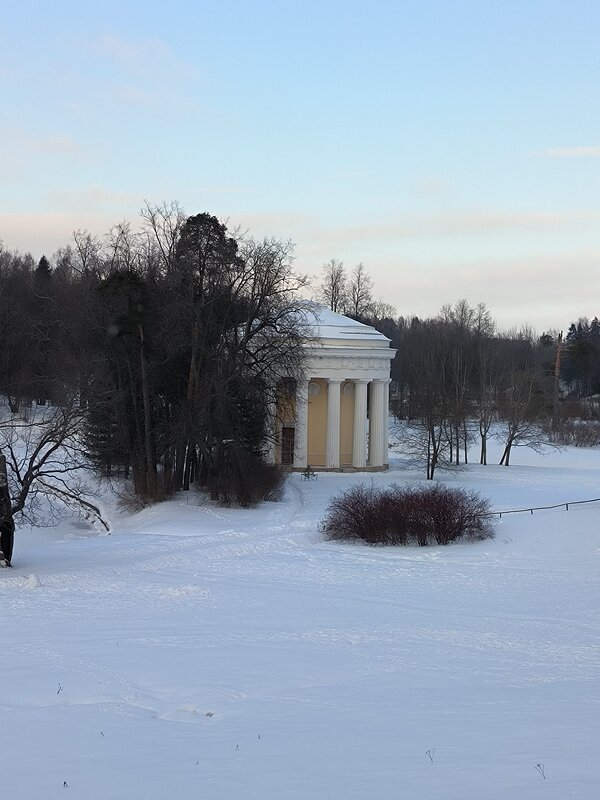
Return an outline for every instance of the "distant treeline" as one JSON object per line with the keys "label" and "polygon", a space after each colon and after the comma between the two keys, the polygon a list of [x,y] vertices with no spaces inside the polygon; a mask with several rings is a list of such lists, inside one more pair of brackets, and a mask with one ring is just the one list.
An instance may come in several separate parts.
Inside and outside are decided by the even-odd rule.
{"label": "distant treeline", "polygon": [[339,310],[374,326],[388,337],[397,353],[392,363],[392,410],[404,423],[402,449],[426,465],[428,478],[432,478],[437,467],[455,465],[467,460],[469,443],[478,440],[480,463],[487,463],[488,440],[492,433],[501,438],[503,446],[501,463],[508,466],[513,446],[543,447],[548,444],[595,444],[600,441],[598,405],[592,397],[600,392],[600,322],[583,319],[571,324],[565,337],[556,331],[538,336],[528,327],[509,332],[500,332],[485,305],[470,306],[465,300],[443,307],[437,316],[427,319],[397,316],[391,306],[372,297],[373,283],[361,264],[348,275],[341,262],[334,259],[323,266],[318,296],[334,310]]}
{"label": "distant treeline", "polygon": [[[14,413],[31,401],[66,405],[75,402],[85,410],[84,444],[90,459],[105,475],[131,475],[137,495],[159,500],[195,481],[209,488],[215,498],[252,502],[257,497],[251,481],[265,481],[264,449],[271,432],[270,420],[280,377],[301,374],[304,334],[297,312],[307,292],[307,281],[292,272],[292,245],[275,239],[258,241],[228,228],[208,213],[186,217],[177,205],[145,206],[139,231],[122,222],[100,239],[85,231],[76,231],[70,244],[36,263],[32,256],[0,248],[0,388]],[[323,266],[321,283],[311,291],[332,309],[378,327],[398,351],[392,365],[392,409],[406,424],[406,448],[425,460],[429,478],[438,466],[466,460],[468,443],[475,437],[480,441],[480,461],[486,463],[488,437],[502,422],[505,447],[502,462],[508,465],[512,446],[555,440],[567,417],[593,413],[591,403],[573,405],[577,400],[600,392],[600,325],[597,319],[573,322],[564,339],[550,332],[538,337],[528,330],[500,334],[484,304],[473,308],[465,300],[446,307],[433,319],[398,317],[392,305],[373,298],[373,283],[362,263],[348,275],[335,258]]]}
{"label": "distant treeline", "polygon": [[136,495],[154,500],[166,497],[196,481],[208,487],[215,498],[250,503],[270,482],[262,454],[269,431],[267,420],[280,374],[295,376],[301,367],[303,334],[293,313],[301,301],[298,290],[303,282],[292,273],[292,247],[286,242],[256,239],[230,231],[209,213],[186,217],[176,204],[144,208],[142,229],[135,233],[128,224],[115,225],[101,241],[85,231],[76,231],[72,242],[36,264],[31,256],[0,249],[0,391],[8,398],[13,414],[30,401],[67,405],[75,402],[85,410],[84,442],[90,458],[105,475],[125,474],[132,477]]}

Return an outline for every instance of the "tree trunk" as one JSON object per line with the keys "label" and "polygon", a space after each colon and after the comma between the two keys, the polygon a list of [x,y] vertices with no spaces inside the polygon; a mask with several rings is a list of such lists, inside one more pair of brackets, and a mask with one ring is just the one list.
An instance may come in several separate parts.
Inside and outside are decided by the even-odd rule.
{"label": "tree trunk", "polygon": [[428,440],[428,454],[427,477],[428,480],[433,480],[435,471],[437,464],[439,455],[440,443],[440,439],[436,437],[435,429],[432,426],[429,431]]}
{"label": "tree trunk", "polygon": [[16,414],[20,410],[21,398],[15,394],[15,396],[7,395],[8,402],[9,404],[9,408],[12,414]]}
{"label": "tree trunk", "polygon": [[192,468],[195,450],[194,446],[191,442],[188,446],[185,459],[185,465],[183,475],[183,490],[189,491],[190,487],[192,472]]}
{"label": "tree trunk", "polygon": [[487,438],[486,434],[481,434],[481,441],[480,460],[480,464],[487,465]]}
{"label": "tree trunk", "polygon": [[139,325],[140,349],[140,367],[141,373],[144,425],[145,455],[147,475],[147,480],[150,497],[154,500],[158,500],[157,470],[153,444],[153,433],[151,415],[151,409],[149,383],[146,352],[144,332],[141,322]]}
{"label": "tree trunk", "polygon": [[460,439],[459,426],[456,422],[455,429],[456,443],[456,447],[455,462],[456,466],[459,466],[460,460]]}
{"label": "tree trunk", "polygon": [[556,355],[554,369],[553,400],[552,427],[554,431],[558,430],[559,425],[560,391],[560,376],[562,349],[562,330],[557,339]]}
{"label": "tree trunk", "polygon": [[12,558],[15,526],[11,508],[11,501],[9,491],[5,456],[0,453],[0,564],[10,567]]}
{"label": "tree trunk", "polygon": [[426,474],[427,480],[431,479],[432,475],[431,474],[431,461],[432,457],[431,452],[431,432],[429,428],[428,430],[427,454]]}
{"label": "tree trunk", "polygon": [[512,440],[508,440],[505,447],[502,457],[499,463],[501,465],[509,466],[510,455],[512,447],[513,442]]}
{"label": "tree trunk", "polygon": [[184,469],[186,454],[186,444],[185,442],[178,445],[176,450],[174,471],[173,478],[173,491],[178,491],[182,488],[183,484]]}

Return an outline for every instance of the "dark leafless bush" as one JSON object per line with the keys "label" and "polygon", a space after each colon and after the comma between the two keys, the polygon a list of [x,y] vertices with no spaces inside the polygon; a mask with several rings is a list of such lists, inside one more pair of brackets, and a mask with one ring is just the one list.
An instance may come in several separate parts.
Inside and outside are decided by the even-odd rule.
{"label": "dark leafless bush", "polygon": [[260,500],[264,501],[277,502],[282,501],[285,489],[285,485],[289,477],[289,473],[285,468],[280,465],[261,464],[259,472],[255,473],[254,480],[260,488]]}
{"label": "dark leafless bush", "polygon": [[415,544],[422,546],[434,544],[443,545],[460,540],[480,540],[494,537],[488,501],[474,492],[456,488],[449,488],[438,484],[423,487],[393,486],[383,490],[362,484],[353,487],[332,500],[320,528],[329,540],[361,540],[371,544],[410,545]]}
{"label": "dark leafless bush", "polygon": [[600,398],[597,394],[595,396],[578,398],[573,396],[568,397],[561,401],[560,406],[560,415],[563,420],[587,420],[598,421],[600,418]]}
{"label": "dark leafless bush", "polygon": [[210,491],[211,498],[224,505],[236,504],[245,507],[251,507],[262,501],[277,501],[282,498],[288,473],[285,469],[278,465],[265,464],[260,458],[241,452],[236,452],[234,457],[229,458],[226,468],[211,472],[208,477],[206,487]]}
{"label": "dark leafless bush", "polygon": [[122,511],[134,514],[139,512],[146,508],[155,504],[155,502],[141,495],[136,494],[132,482],[127,482],[120,486],[116,485],[112,486],[118,498],[117,507]]}
{"label": "dark leafless bush", "polygon": [[361,539],[370,544],[376,544],[382,541],[379,531],[383,528],[385,532],[384,536],[389,535],[387,528],[389,517],[386,513],[386,508],[380,491],[371,486],[360,484],[351,488],[332,500],[328,508],[326,517],[322,523],[322,529],[329,539],[346,540]]}
{"label": "dark leafless bush", "polygon": [[560,445],[572,445],[576,447],[595,447],[600,445],[600,422],[578,419],[564,419],[556,430],[552,431],[551,436],[553,443]]}
{"label": "dark leafless bush", "polygon": [[418,490],[418,505],[429,518],[431,526],[431,534],[438,545],[443,545],[460,539],[479,540],[493,537],[493,532],[488,501],[475,492],[438,485]]}

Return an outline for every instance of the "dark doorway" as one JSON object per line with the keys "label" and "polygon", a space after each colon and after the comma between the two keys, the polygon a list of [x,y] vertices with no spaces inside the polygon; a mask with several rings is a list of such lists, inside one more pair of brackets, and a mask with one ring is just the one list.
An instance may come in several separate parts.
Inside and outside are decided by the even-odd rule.
{"label": "dark doorway", "polygon": [[282,440],[281,461],[282,465],[293,465],[294,457],[294,451],[295,429],[291,427],[282,427]]}

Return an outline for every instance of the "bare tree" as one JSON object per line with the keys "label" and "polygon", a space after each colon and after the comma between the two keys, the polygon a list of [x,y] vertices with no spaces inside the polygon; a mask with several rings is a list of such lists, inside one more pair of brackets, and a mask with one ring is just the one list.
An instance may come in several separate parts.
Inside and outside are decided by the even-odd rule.
{"label": "bare tree", "polygon": [[12,411],[17,411],[25,398],[35,396],[35,382],[33,358],[37,346],[33,337],[34,320],[33,305],[33,258],[23,258],[20,254],[0,250],[0,390],[6,395]]}
{"label": "bare tree", "polygon": [[480,440],[480,464],[487,465],[487,446],[493,424],[497,417],[497,399],[500,388],[497,353],[493,340],[484,336],[476,338],[475,368],[476,372],[474,395],[474,412]]}
{"label": "bare tree", "polygon": [[410,402],[412,419],[407,423],[405,446],[413,456],[426,463],[426,479],[433,479],[436,469],[443,464],[448,464],[449,441],[448,430],[451,420],[451,406],[448,388],[451,368],[446,327],[438,321],[431,321],[412,326],[411,337],[411,350],[408,355],[408,368],[410,376]]}
{"label": "bare tree", "polygon": [[5,456],[0,452],[0,566],[11,566],[11,562],[14,542],[14,534],[15,528],[8,483],[6,460]]}
{"label": "bare tree", "polygon": [[[157,456],[156,370],[153,370],[148,351],[148,341],[152,328],[152,319],[157,306],[156,286],[144,276],[133,270],[116,268],[97,290],[101,301],[106,335],[101,344],[109,369],[96,375],[95,393],[100,395],[99,407],[107,400],[110,406],[116,403],[121,407],[117,416],[120,420],[118,427],[122,446],[129,452],[128,463],[132,468],[135,489],[141,496],[154,500],[163,499],[163,489],[159,486]],[[99,419],[92,408],[93,425],[102,427],[104,420],[101,413]],[[115,416],[114,407],[108,417]],[[98,443],[98,433],[92,438]]]}
{"label": "bare tree", "polygon": [[84,473],[91,465],[82,447],[80,438],[84,416],[82,409],[73,401],[63,407],[47,407],[19,415],[13,415],[0,425],[0,529],[3,535],[2,548],[5,560],[11,561],[14,527],[14,516],[19,513],[31,523],[39,525],[51,524],[60,517],[62,508],[77,512],[109,529],[99,509],[90,499],[92,495],[83,478]]}
{"label": "bare tree", "polygon": [[493,340],[495,329],[495,324],[488,309],[484,303],[479,303],[476,308],[476,313],[472,332],[473,336],[473,358],[474,362],[473,399],[473,408],[480,440],[480,464],[487,465],[487,444],[490,432],[497,413],[497,407],[496,403],[498,380],[498,366],[497,351]]}
{"label": "bare tree", "polygon": [[29,418],[25,416],[11,418],[0,427],[0,449],[6,457],[9,491],[11,498],[11,514],[21,512],[33,522],[43,523],[56,514],[55,508],[41,502],[41,498],[57,499],[62,504],[90,514],[107,529],[98,507],[85,499],[86,489],[82,477],[83,471],[89,468],[89,463],[80,441],[84,413],[74,401],[63,407],[46,407],[39,409]]}
{"label": "bare tree", "polygon": [[[0,391],[14,398],[12,410],[29,408],[39,386],[52,398],[54,408],[74,397],[85,423],[85,444],[95,466],[107,474],[133,474],[136,493],[153,501],[208,478],[207,473],[234,475],[241,496],[254,466],[260,466],[279,380],[297,375],[304,350],[300,292],[306,280],[292,273],[292,245],[274,240],[253,241],[249,236],[228,232],[224,224],[207,213],[185,219],[178,204],[146,205],[139,233],[126,222],[115,224],[101,242],[82,230],[74,232],[73,245],[56,252],[58,270],[44,259],[36,270],[32,257],[18,257],[0,250]],[[22,508],[21,498],[27,498],[27,508],[33,508],[50,486],[38,462],[45,452],[47,419],[28,430],[24,420],[13,415],[1,446],[6,454],[12,506]],[[53,496],[66,502],[69,490],[55,481],[51,485]],[[19,462],[22,452],[34,460],[27,464]]]}
{"label": "bare tree", "polygon": [[440,319],[447,328],[448,334],[450,378],[448,389],[448,401],[451,408],[451,418],[449,430],[451,458],[459,465],[461,443],[464,450],[464,462],[468,460],[468,444],[469,436],[467,423],[470,411],[473,366],[472,349],[472,331],[477,313],[464,299],[459,301],[453,306],[448,305],[443,307],[440,313]]}
{"label": "bare tree", "polygon": [[373,299],[372,293],[373,289],[373,282],[363,264],[359,263],[352,272],[348,288],[348,292],[347,313],[354,317],[368,317],[370,312]]}
{"label": "bare tree", "polygon": [[196,483],[213,488],[216,499],[221,487],[237,499],[246,498],[253,467],[258,470],[268,429],[266,421],[276,400],[275,388],[282,376],[295,376],[303,351],[302,325],[293,313],[303,304],[298,290],[306,280],[291,273],[292,244],[275,240],[253,241],[249,236],[231,236],[222,222],[207,213],[190,217],[181,225],[178,207],[169,206],[147,207],[143,213],[147,229],[133,239],[128,229],[113,229],[110,245],[111,271],[98,290],[105,334],[98,344],[106,366],[97,372],[92,392],[98,399],[91,409],[86,435],[96,465],[107,473],[132,471],[135,494],[153,502]]}
{"label": "bare tree", "polygon": [[535,336],[531,330],[525,328],[505,338],[500,342],[500,354],[502,367],[500,373],[500,388],[498,392],[498,416],[504,427],[503,432],[497,435],[504,441],[504,450],[500,461],[500,465],[509,465],[512,448],[520,445],[527,446],[539,451],[550,444],[549,430],[552,402],[552,385],[539,362],[534,345]]}
{"label": "bare tree", "polygon": [[347,278],[343,262],[336,259],[332,259],[323,265],[322,270],[322,278],[319,290],[318,299],[325,303],[331,310],[337,313],[344,311],[347,301]]}
{"label": "bare tree", "polygon": [[546,422],[543,411],[543,403],[539,392],[538,377],[535,371],[531,369],[514,370],[507,375],[508,385],[499,395],[499,414],[505,425],[504,437],[504,449],[499,463],[508,467],[513,446],[527,446],[535,450],[541,450],[550,443],[546,427]]}
{"label": "bare tree", "polygon": [[156,245],[160,254],[160,259],[165,270],[171,269],[175,258],[177,243],[186,219],[184,211],[177,202],[165,203],[153,206],[146,200],[140,213],[144,223],[146,233]]}
{"label": "bare tree", "polygon": [[555,355],[553,373],[553,393],[552,416],[552,428],[554,431],[558,430],[560,421],[560,386],[561,364],[563,349],[563,333],[561,330],[556,339],[555,350]]}
{"label": "bare tree", "polygon": [[182,486],[188,485],[188,459],[198,462],[213,486],[222,485],[222,476],[232,476],[238,498],[244,498],[248,479],[242,464],[250,458],[259,458],[266,431],[267,408],[275,399],[273,392],[280,377],[296,374],[298,361],[302,358],[302,327],[296,314],[302,303],[296,291],[304,281],[291,272],[292,244],[275,240],[254,241],[248,237],[235,241],[216,218],[203,214],[187,219],[178,244],[173,273],[170,277],[172,312],[180,316],[176,326],[186,360],[187,385],[176,412],[182,431],[181,447],[187,458]]}
{"label": "bare tree", "polygon": [[100,241],[88,231],[84,229],[77,229],[72,235],[74,246],[75,258],[71,265],[75,270],[81,274],[87,275],[92,274],[99,274],[101,270],[102,258],[102,245]]}
{"label": "bare tree", "polygon": [[381,299],[379,299],[372,302],[369,312],[371,320],[378,326],[383,320],[393,320],[396,316],[396,308],[391,304]]}

